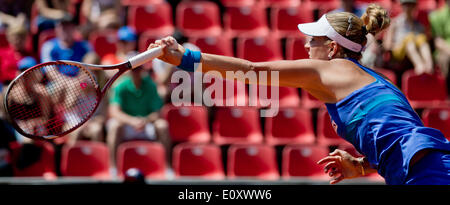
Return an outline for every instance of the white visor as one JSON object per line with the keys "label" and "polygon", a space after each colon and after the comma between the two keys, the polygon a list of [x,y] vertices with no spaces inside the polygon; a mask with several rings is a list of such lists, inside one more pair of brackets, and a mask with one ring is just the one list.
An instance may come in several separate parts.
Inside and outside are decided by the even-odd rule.
{"label": "white visor", "polygon": [[363,51],[363,46],[348,39],[344,37],[335,31],[334,29],[329,23],[326,17],[325,13],[317,22],[309,23],[298,24],[298,29],[303,33],[306,35],[311,36],[326,36],[331,39],[335,41],[340,45],[350,50],[355,52],[359,52]]}

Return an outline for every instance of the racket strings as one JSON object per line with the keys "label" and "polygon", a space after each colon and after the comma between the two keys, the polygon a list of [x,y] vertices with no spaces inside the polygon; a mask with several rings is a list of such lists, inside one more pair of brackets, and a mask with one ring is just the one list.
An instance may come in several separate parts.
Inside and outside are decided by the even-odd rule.
{"label": "racket strings", "polygon": [[59,135],[76,127],[87,119],[95,109],[98,103],[97,86],[96,82],[86,69],[74,65],[62,64],[51,64],[28,71],[12,85],[11,89],[8,95],[8,111],[11,117],[19,127],[23,131],[27,134],[38,136]]}

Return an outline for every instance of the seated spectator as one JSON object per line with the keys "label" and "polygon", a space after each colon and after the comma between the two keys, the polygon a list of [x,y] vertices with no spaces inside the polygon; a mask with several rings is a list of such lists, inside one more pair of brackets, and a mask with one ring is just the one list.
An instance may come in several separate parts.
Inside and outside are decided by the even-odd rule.
{"label": "seated spectator", "polygon": [[3,27],[7,27],[11,25],[24,25],[28,24],[28,19],[30,18],[31,14],[31,5],[32,7],[33,0],[2,0],[0,6],[0,28]]}
{"label": "seated spectator", "polygon": [[22,58],[32,54],[27,49],[25,45],[27,35],[27,31],[24,27],[20,26],[12,26],[7,29],[7,38],[10,46],[5,48],[0,48],[0,83],[4,84],[6,85],[16,77],[18,73],[18,69],[17,64]]}
{"label": "seated spectator", "polygon": [[436,62],[440,68],[442,73],[444,77],[447,77],[449,68],[450,60],[450,0],[447,0],[445,5],[437,11],[432,12],[429,16],[430,23],[434,39],[434,43],[436,51],[435,52]]}
{"label": "seated spectator", "polygon": [[83,60],[84,55],[91,51],[92,51],[92,46],[86,41],[79,41],[75,39],[73,35],[77,28],[70,19],[66,19],[59,22],[56,27],[56,37],[47,41],[43,45],[41,49],[41,61],[44,62],[59,60],[70,60],[80,62]]}
{"label": "seated spectator", "polygon": [[433,73],[433,60],[431,55],[431,51],[425,32],[425,28],[414,16],[417,4],[415,0],[400,0],[403,10],[392,22],[385,35],[383,44],[384,48],[392,53],[393,60],[400,62],[404,61],[406,56],[413,65],[416,74],[429,73]]}
{"label": "seated spectator", "polygon": [[70,0],[36,0],[35,3],[37,7],[38,13],[36,22],[31,22],[37,24],[38,32],[49,29],[53,29],[59,21],[71,19],[74,17],[69,11],[69,7],[71,4]]}
{"label": "seated spectator", "polygon": [[[136,50],[137,44],[137,34],[134,29],[131,28],[127,26],[124,26],[119,29],[117,33],[117,36],[119,40],[117,44],[117,48],[116,53],[113,53],[105,55],[101,60],[101,64],[106,65],[111,65],[120,63],[125,61],[131,57],[137,54]],[[106,71],[108,77],[111,77],[115,72],[116,71]]]}
{"label": "seated spectator", "polygon": [[121,0],[84,0],[82,3],[80,16],[81,15],[86,19],[88,24],[90,24],[96,28],[100,30],[109,29],[116,29],[123,25],[122,19],[125,19],[123,7],[121,5]]}
{"label": "seated spectator", "polygon": [[110,148],[112,156],[114,162],[116,149],[121,142],[133,140],[147,140],[151,141],[158,140],[165,145],[169,154],[170,146],[167,131],[167,122],[161,118],[159,112],[163,105],[163,101],[158,94],[156,84],[142,67],[134,69],[129,75],[120,78],[113,88],[110,99],[109,114],[111,118],[107,123],[107,141]]}

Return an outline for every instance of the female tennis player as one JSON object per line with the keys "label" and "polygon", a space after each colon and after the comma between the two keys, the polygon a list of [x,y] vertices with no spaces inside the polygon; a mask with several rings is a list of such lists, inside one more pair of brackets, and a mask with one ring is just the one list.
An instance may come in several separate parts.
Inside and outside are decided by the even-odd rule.
{"label": "female tennis player", "polygon": [[164,53],[160,59],[188,71],[195,71],[197,65],[201,62],[202,72],[218,71],[225,76],[225,71],[279,71],[279,86],[301,87],[320,100],[324,102],[332,119],[337,126],[336,130],[339,135],[354,145],[357,150],[366,157],[356,158],[341,150],[336,150],[318,162],[325,165],[325,171],[332,179],[330,183],[335,184],[345,179],[357,177],[377,171],[385,179],[386,183],[391,185],[404,184],[450,184],[450,143],[440,131],[424,126],[420,118],[410,105],[403,93],[387,79],[374,71],[361,65],[358,61],[360,57],[367,40],[365,36],[369,33],[374,35],[389,26],[390,20],[386,10],[372,3],[367,9],[364,15],[360,18],[353,14],[344,12],[323,15],[317,22],[297,25],[300,31],[310,37],[305,46],[309,54],[310,59],[286,61],[260,62],[256,63],[236,58],[202,53],[183,48],[171,36],[154,42],[148,47],[164,46]]}

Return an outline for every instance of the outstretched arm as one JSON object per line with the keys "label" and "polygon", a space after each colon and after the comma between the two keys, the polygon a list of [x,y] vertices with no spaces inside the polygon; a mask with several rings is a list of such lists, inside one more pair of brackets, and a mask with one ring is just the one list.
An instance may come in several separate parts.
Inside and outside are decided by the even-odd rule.
{"label": "outstretched arm", "polygon": [[[254,71],[258,76],[260,71],[267,71],[268,81],[270,83],[270,72],[274,71],[278,71],[279,77],[279,86],[299,87],[304,88],[310,88],[316,90],[324,89],[321,79],[321,73],[327,70],[330,65],[330,61],[314,60],[307,59],[292,61],[285,60],[268,62],[251,62],[247,60],[231,57],[202,53],[201,58],[201,72],[215,71],[219,72],[225,78],[227,70],[232,72],[241,71],[245,74],[250,71]],[[164,54],[159,58],[162,60],[173,65],[180,65],[185,49],[180,45],[171,37],[167,37],[157,41],[149,46],[149,48],[160,46],[164,46]]]}

